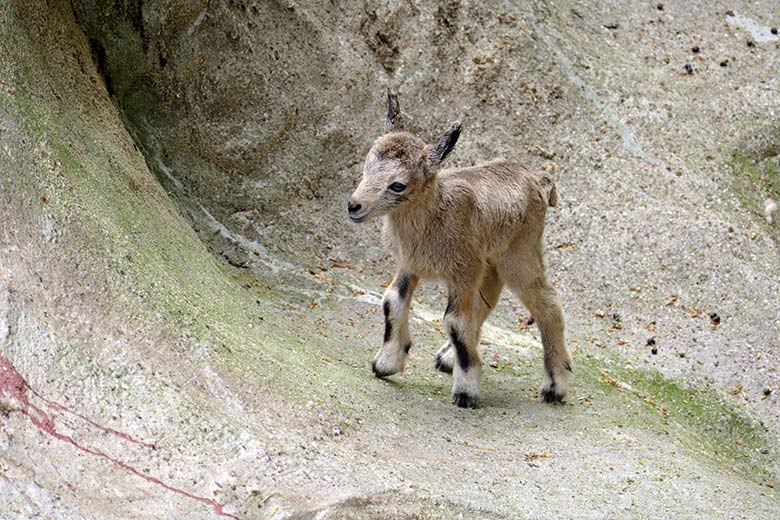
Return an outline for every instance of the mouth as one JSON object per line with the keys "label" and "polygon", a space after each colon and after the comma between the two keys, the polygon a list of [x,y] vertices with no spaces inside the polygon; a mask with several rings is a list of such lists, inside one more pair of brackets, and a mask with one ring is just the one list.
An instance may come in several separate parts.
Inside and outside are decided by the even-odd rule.
{"label": "mouth", "polygon": [[370,215],[373,211],[373,209],[354,215],[349,215],[349,218],[355,223],[359,223],[365,221]]}

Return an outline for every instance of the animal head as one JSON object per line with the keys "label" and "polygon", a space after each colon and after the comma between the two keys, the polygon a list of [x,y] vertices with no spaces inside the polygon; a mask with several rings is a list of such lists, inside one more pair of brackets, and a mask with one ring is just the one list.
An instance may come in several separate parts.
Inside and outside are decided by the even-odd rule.
{"label": "animal head", "polygon": [[388,90],[388,106],[386,126],[386,133],[377,138],[367,155],[363,169],[362,180],[353,193],[348,203],[348,212],[352,222],[360,222],[383,215],[402,207],[415,203],[426,191],[443,161],[454,147],[459,137],[461,124],[455,121],[434,143],[428,143],[404,130],[398,98]]}

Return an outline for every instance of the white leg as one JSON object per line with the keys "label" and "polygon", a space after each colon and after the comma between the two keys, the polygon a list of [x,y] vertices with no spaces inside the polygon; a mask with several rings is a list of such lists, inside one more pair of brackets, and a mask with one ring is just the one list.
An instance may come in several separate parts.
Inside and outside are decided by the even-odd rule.
{"label": "white leg", "polygon": [[384,294],[382,305],[385,321],[385,329],[383,345],[374,358],[371,368],[377,377],[385,377],[403,371],[408,353],[412,344],[408,324],[408,317],[412,294],[418,281],[417,276],[403,272],[399,272]]}

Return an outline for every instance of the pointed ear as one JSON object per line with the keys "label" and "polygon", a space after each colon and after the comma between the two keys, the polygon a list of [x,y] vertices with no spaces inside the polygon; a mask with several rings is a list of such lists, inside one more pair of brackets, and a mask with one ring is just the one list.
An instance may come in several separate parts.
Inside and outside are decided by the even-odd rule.
{"label": "pointed ear", "polygon": [[390,89],[388,87],[387,92],[388,103],[387,116],[385,128],[387,133],[391,132],[402,131],[403,129],[403,119],[400,111],[400,107],[397,95],[391,93]]}
{"label": "pointed ear", "polygon": [[451,125],[449,129],[440,136],[436,143],[432,144],[429,150],[427,159],[429,166],[434,167],[442,163],[457,143],[460,134],[461,126],[461,121],[456,121]]}

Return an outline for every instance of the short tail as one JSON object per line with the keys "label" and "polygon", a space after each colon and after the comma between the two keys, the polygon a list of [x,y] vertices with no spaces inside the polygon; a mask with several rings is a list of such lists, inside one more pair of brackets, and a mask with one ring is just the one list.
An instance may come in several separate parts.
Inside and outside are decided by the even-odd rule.
{"label": "short tail", "polygon": [[547,198],[549,206],[553,207],[557,205],[557,191],[556,186],[553,182],[548,192],[548,194]]}
{"label": "short tail", "polygon": [[551,175],[546,172],[540,174],[538,186],[540,190],[540,195],[543,201],[546,201],[549,206],[556,206],[557,202],[557,192],[555,182]]}

